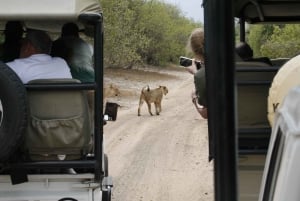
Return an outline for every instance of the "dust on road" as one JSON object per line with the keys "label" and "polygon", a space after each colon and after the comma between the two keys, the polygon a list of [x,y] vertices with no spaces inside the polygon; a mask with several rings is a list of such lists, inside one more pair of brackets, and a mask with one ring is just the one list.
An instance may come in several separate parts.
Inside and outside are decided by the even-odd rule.
{"label": "dust on road", "polygon": [[[213,164],[208,162],[208,148],[207,121],[201,118],[193,106],[191,100],[190,95],[193,88],[193,77],[189,74],[181,69],[171,70],[165,69],[158,72],[148,71],[111,70],[106,72],[105,77],[106,81],[114,83],[120,87],[121,91],[121,97],[109,101],[117,102],[124,107],[119,108],[117,121],[108,123],[104,128],[104,146],[109,158],[109,173],[113,178],[114,187],[113,190],[113,201],[212,201],[214,197],[213,192]],[[141,112],[142,117],[137,116],[137,112],[139,96],[140,91],[144,85],[150,85],[151,89],[161,85],[166,85],[169,89],[169,93],[163,98],[162,105],[162,113],[158,116],[150,116],[144,103]]]}

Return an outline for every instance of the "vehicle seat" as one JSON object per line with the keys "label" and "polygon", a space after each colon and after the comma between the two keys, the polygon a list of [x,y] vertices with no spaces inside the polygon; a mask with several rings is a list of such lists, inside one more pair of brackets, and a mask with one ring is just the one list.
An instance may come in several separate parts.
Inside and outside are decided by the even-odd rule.
{"label": "vehicle seat", "polygon": [[240,42],[236,47],[236,52],[243,61],[256,62],[262,62],[267,64],[271,66],[273,65],[271,61],[268,57],[263,57],[253,58],[253,51],[251,47],[246,43],[244,42]]}
{"label": "vehicle seat", "polygon": [[[79,159],[86,155],[91,150],[91,142],[92,136],[89,109],[87,101],[86,92],[83,90],[68,89],[68,90],[51,89],[49,90],[28,90],[29,107],[30,111],[29,121],[24,148],[30,159],[35,161],[40,160],[72,160]],[[34,80],[28,83],[31,85],[40,84],[52,84],[57,83],[61,84],[68,83],[80,83],[80,80],[70,79],[46,79],[42,80]]]}
{"label": "vehicle seat", "polygon": [[271,59],[272,64],[275,66],[282,66],[292,58],[277,58],[275,59]]}
{"label": "vehicle seat", "polygon": [[[271,67],[267,64],[262,62],[236,62],[237,101],[237,115],[238,129],[239,151],[240,154],[252,152],[259,153],[266,151],[268,145],[271,129],[267,116],[267,110],[268,106],[267,104],[268,94],[269,88],[274,77],[277,71],[276,67]],[[268,71],[269,68],[272,71]]]}
{"label": "vehicle seat", "polygon": [[[238,71],[236,72],[237,88],[238,117],[238,121],[239,127],[269,127],[267,116],[267,103],[269,88],[274,77],[277,71],[261,71],[258,70],[254,71],[250,71],[244,72]],[[243,69],[241,68],[262,67],[269,67],[269,65],[265,63],[261,62],[236,62],[236,68]]]}

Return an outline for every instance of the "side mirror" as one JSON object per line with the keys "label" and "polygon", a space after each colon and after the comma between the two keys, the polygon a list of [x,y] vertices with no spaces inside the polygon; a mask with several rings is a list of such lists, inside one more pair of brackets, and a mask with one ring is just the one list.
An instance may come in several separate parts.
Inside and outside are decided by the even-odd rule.
{"label": "side mirror", "polygon": [[107,102],[105,107],[104,118],[105,121],[115,121],[117,118],[118,107],[120,107],[120,105],[116,103]]}

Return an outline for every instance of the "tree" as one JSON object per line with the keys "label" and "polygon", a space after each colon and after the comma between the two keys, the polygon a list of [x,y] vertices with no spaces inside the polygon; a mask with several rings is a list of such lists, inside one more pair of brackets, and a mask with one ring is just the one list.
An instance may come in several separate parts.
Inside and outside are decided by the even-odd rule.
{"label": "tree", "polygon": [[299,39],[300,31],[300,25],[296,24],[290,24],[282,25],[279,24],[275,25],[251,25],[249,30],[248,39],[249,44],[253,48],[255,57],[264,56],[271,58],[276,58],[285,57],[289,58],[294,56],[299,53],[300,45],[300,37]]}
{"label": "tree", "polygon": [[105,32],[104,57],[106,65],[114,67],[131,67],[137,64],[163,65],[169,62],[178,62],[179,55],[184,55],[186,43],[189,35],[194,28],[201,26],[201,24],[185,18],[177,7],[157,0],[100,0],[103,10],[105,22],[104,24]]}
{"label": "tree", "polygon": [[[135,23],[136,19],[136,10],[130,9],[130,2],[132,5],[133,1],[128,1],[104,0],[101,1],[104,12],[105,25],[105,41],[104,45],[105,51],[104,53],[105,63],[111,66],[128,66],[132,65],[137,62],[141,61],[140,55],[136,51],[137,49],[142,48],[147,45],[148,41],[141,32],[139,25]],[[144,2],[136,0],[136,2],[144,3]]]}
{"label": "tree", "polygon": [[268,56],[261,52],[261,48],[269,39],[272,36],[274,28],[273,25],[251,25],[249,26],[248,41],[249,45],[251,46],[254,52],[254,57],[266,56]]}
{"label": "tree", "polygon": [[265,55],[272,58],[289,57],[287,58],[293,57],[297,54],[299,53],[300,47],[300,37],[299,39],[300,31],[300,26],[295,24],[289,24],[284,26],[274,25],[274,30],[273,34],[270,38],[270,39],[266,41],[266,43],[261,46],[261,53]]}

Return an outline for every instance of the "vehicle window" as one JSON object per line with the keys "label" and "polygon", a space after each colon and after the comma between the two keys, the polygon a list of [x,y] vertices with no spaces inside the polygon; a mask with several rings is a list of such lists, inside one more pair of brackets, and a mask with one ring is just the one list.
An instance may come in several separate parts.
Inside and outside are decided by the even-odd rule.
{"label": "vehicle window", "polygon": [[280,167],[280,164],[282,157],[284,146],[285,137],[282,133],[281,129],[279,128],[277,132],[277,133],[274,145],[272,152],[270,161],[269,166],[269,168],[266,180],[265,189],[263,197],[263,201],[269,201],[273,200],[273,198],[277,180]]}

